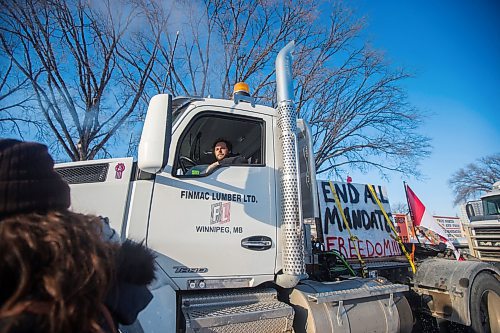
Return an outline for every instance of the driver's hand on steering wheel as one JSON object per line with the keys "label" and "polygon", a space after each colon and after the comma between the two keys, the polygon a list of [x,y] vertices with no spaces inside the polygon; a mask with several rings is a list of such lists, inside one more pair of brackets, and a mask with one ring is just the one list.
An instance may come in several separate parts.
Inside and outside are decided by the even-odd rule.
{"label": "driver's hand on steering wheel", "polygon": [[220,166],[220,165],[219,161],[217,161],[213,163],[208,166],[206,170],[206,173],[208,173],[213,170],[219,166]]}

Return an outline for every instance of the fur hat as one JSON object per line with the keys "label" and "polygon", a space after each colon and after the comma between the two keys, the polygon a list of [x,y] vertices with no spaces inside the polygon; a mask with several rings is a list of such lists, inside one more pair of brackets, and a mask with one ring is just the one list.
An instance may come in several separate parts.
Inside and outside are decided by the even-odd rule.
{"label": "fur hat", "polygon": [[131,325],[136,320],[138,315],[149,303],[152,300],[153,296],[146,286],[154,280],[155,276],[155,256],[153,252],[141,243],[136,243],[130,240],[126,240],[121,246],[116,257],[116,279],[115,283],[109,292],[106,299],[105,304],[119,323],[127,325]]}
{"label": "fur hat", "polygon": [[137,243],[128,239],[122,244],[118,253],[116,264],[117,268],[117,279],[119,281],[131,284],[144,285],[150,284],[155,279],[155,256],[152,251],[141,243]]}
{"label": "fur hat", "polygon": [[68,184],[53,170],[54,162],[48,151],[47,146],[38,143],[30,142],[24,142],[12,139],[0,139],[0,218],[20,213],[39,212],[45,212],[50,210],[67,209],[70,204],[70,190]]}

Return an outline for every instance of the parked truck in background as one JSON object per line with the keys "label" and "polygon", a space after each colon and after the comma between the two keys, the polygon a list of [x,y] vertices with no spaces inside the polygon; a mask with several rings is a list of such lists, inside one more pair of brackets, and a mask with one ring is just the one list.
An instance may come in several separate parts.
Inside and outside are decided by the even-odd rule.
{"label": "parked truck in background", "polygon": [[[408,261],[396,236],[392,236],[387,196],[382,187],[365,184],[347,184],[316,180],[311,133],[306,122],[296,117],[291,74],[291,53],[294,46],[291,42],[279,54],[276,61],[277,93],[277,109],[257,104],[247,93],[235,94],[233,100],[156,95],[151,100],[143,127],[137,163],[131,157],[61,164],[56,169],[71,184],[72,210],[107,217],[123,238],[142,240],[157,254],[157,279],[150,287],[155,298],[139,316],[139,321],[125,331],[142,332],[411,332],[419,313],[426,313],[440,319],[470,326],[475,332],[499,332],[499,270],[491,265],[477,261],[460,262],[428,255]],[[211,145],[220,136],[233,142],[233,151],[245,157],[247,163],[220,167],[206,174],[205,169],[213,160]]]}
{"label": "parked truck in background", "polygon": [[491,262],[500,267],[500,180],[493,185],[492,190],[481,197],[481,209],[475,210],[472,204],[466,204],[466,210],[470,223],[465,226],[469,247],[470,254],[475,257],[483,261]]}

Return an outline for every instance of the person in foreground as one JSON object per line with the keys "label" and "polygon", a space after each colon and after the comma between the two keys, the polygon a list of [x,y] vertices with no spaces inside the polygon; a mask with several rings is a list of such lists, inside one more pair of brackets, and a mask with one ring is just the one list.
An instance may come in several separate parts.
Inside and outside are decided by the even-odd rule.
{"label": "person in foreground", "polygon": [[0,143],[0,333],[11,332],[46,332],[51,333],[74,332],[116,332],[117,323],[130,324],[136,319],[137,315],[151,301],[151,295],[146,287],[154,278],[154,255],[142,245],[128,241],[122,244],[106,241],[103,231],[106,227],[101,217],[78,214],[70,211],[70,190],[68,185],[53,169],[54,163],[45,145],[1,138]]}

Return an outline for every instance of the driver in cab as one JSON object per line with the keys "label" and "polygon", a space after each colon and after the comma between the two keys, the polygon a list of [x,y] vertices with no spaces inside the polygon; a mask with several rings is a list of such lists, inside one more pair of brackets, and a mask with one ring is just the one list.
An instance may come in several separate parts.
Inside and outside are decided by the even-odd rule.
{"label": "driver in cab", "polygon": [[212,148],[216,161],[208,166],[204,173],[208,173],[220,166],[226,165],[237,164],[247,164],[247,160],[243,157],[238,155],[232,155],[232,144],[227,140],[222,138],[218,138],[214,143]]}

